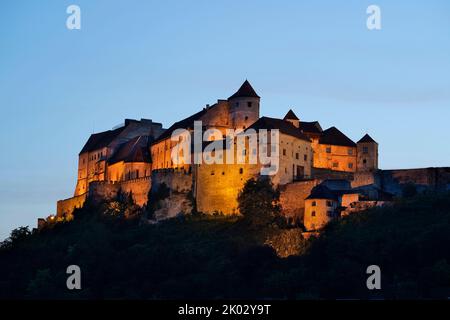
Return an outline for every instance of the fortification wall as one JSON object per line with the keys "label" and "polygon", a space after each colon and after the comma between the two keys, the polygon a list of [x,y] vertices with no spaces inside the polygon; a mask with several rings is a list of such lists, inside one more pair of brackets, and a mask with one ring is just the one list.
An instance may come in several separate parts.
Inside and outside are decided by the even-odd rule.
{"label": "fortification wall", "polygon": [[137,205],[142,206],[147,203],[147,199],[148,193],[151,187],[151,180],[150,176],[137,179],[131,180],[118,182],[98,181],[91,183],[89,189],[89,197],[94,203],[98,203],[102,201],[113,199],[117,194],[121,190],[127,193],[132,193],[133,199]]}
{"label": "fortification wall", "polygon": [[213,164],[209,165],[203,164],[196,168],[195,177],[196,186],[195,195],[197,206],[197,211],[210,214],[214,213],[231,214],[239,214],[237,198],[240,191],[243,187],[246,181],[257,176],[260,172],[260,165],[252,165],[248,164]]}
{"label": "fortification wall", "polygon": [[382,190],[401,196],[404,185],[410,183],[415,184],[419,192],[426,190],[437,191],[437,192],[450,190],[450,167],[442,167],[440,168],[431,168],[411,169],[389,170],[385,170],[379,171]]}
{"label": "fortification wall", "polygon": [[87,193],[80,195],[70,198],[58,201],[57,204],[57,216],[60,217],[70,214],[74,211],[75,208],[79,208],[82,207],[86,199]]}
{"label": "fortification wall", "polygon": [[170,218],[180,214],[188,214],[192,212],[192,198],[191,194],[193,187],[193,174],[183,169],[164,169],[160,170],[154,170],[152,173],[152,195],[156,192],[163,183],[170,189],[170,193],[169,197],[158,201],[157,205],[159,209],[155,211],[155,219],[160,220]]}
{"label": "fortification wall", "polygon": [[192,190],[192,186],[193,178],[192,173],[187,172],[183,169],[162,169],[158,170],[152,170],[152,190],[157,189],[160,185],[164,183],[170,190],[174,192],[187,193]]}
{"label": "fortification wall", "polygon": [[358,172],[354,173],[354,176],[352,181],[351,182],[351,187],[354,188],[362,186],[370,185],[374,185],[378,187],[380,187],[381,182],[380,181],[380,175],[379,171],[369,172],[371,171],[367,171],[365,172]]}
{"label": "fortification wall", "polygon": [[147,176],[142,178],[121,182],[119,185],[122,190],[127,193],[132,192],[133,199],[138,206],[143,206],[147,203],[148,199],[148,194],[151,188],[151,177]]}
{"label": "fortification wall", "polygon": [[300,181],[285,185],[280,188],[280,203],[282,207],[282,213],[289,219],[290,217],[294,221],[298,221],[303,222],[304,211],[305,205],[305,199],[310,193],[313,187],[321,183],[322,180],[313,179],[315,180]]}
{"label": "fortification wall", "polygon": [[317,179],[323,180],[330,179],[338,179],[353,180],[354,176],[354,173],[350,172],[338,171],[336,171],[314,167],[312,169],[312,178]]}

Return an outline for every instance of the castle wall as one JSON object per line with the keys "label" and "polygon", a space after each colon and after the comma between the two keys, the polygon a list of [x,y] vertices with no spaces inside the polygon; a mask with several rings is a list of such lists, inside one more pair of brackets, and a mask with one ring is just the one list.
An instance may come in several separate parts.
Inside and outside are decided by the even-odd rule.
{"label": "castle wall", "polygon": [[371,172],[367,171],[365,172],[356,172],[353,177],[353,179],[351,183],[352,188],[369,185],[374,185],[378,187],[380,187],[380,177],[379,172],[375,171],[376,172]]}
{"label": "castle wall", "polygon": [[112,199],[116,197],[119,190],[121,190],[126,193],[132,193],[133,199],[137,205],[142,206],[147,203],[148,192],[150,191],[151,185],[151,177],[144,177],[142,178],[119,182],[97,181],[91,183],[89,190],[89,197],[96,203],[106,200]]}
{"label": "castle wall", "polygon": [[120,183],[120,187],[123,191],[127,193],[132,192],[133,199],[138,206],[144,206],[148,201],[148,194],[150,190],[151,186],[151,177],[147,176],[142,178],[131,180],[125,181]]}
{"label": "castle wall", "polygon": [[385,170],[379,171],[379,173],[383,190],[394,194],[400,196],[402,195],[403,188],[405,184],[411,183],[415,184],[418,191],[420,192],[427,189],[434,191],[443,191],[450,190],[450,167],[444,167],[442,168],[428,168],[414,169],[392,170]]}
{"label": "castle wall", "polygon": [[193,174],[182,169],[164,169],[162,170],[154,170],[152,173],[152,194],[157,191],[162,184],[165,184],[170,190],[170,194],[168,198],[159,200],[158,205],[159,209],[155,211],[155,218],[158,220],[174,217],[179,214],[187,214],[192,212],[193,206],[192,200],[193,200],[192,194],[193,188]]}
{"label": "castle wall", "polygon": [[222,131],[222,134],[226,134],[225,133],[226,128],[230,128],[229,110],[229,106],[227,100],[219,100],[217,104],[212,107],[208,108],[207,112],[201,117],[202,124],[203,126],[212,127]]}
{"label": "castle wall", "polygon": [[[355,147],[338,146],[334,145],[313,144],[314,150],[314,159],[313,166],[317,168],[321,168],[339,171],[351,172],[355,172],[357,167],[357,148]],[[327,154],[327,148],[331,148],[331,152]]]}
{"label": "castle wall", "polygon": [[321,180],[332,179],[336,179],[353,180],[355,174],[351,172],[335,171],[328,169],[312,167],[312,178]]}
{"label": "castle wall", "polygon": [[197,211],[207,213],[239,214],[237,198],[239,193],[242,189],[246,181],[257,176],[260,172],[260,166],[247,164],[211,164],[209,165],[203,164],[195,167],[195,179],[196,185],[195,196],[197,203]]}
{"label": "castle wall", "polygon": [[305,199],[311,192],[312,188],[321,183],[321,180],[309,180],[305,181],[300,181],[285,185],[280,188],[280,202],[282,209],[282,214],[288,218],[290,218],[294,221],[304,222],[303,221],[305,206]]}
{"label": "castle wall", "polygon": [[193,178],[192,174],[182,169],[164,169],[160,170],[152,170],[152,180],[153,184],[152,188],[158,188],[163,182],[171,191],[183,193],[187,193],[192,190],[192,186]]}
{"label": "castle wall", "polygon": [[57,217],[61,217],[67,214],[71,214],[74,210],[75,208],[79,208],[82,207],[86,199],[87,193],[70,198],[58,201],[57,204]]}

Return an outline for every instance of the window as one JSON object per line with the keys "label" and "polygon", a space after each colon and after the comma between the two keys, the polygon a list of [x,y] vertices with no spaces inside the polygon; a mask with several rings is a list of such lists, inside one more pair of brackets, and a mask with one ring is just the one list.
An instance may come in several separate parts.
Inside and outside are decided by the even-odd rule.
{"label": "window", "polygon": [[245,116],[245,120],[248,120],[248,116]]}
{"label": "window", "polygon": [[249,108],[252,107],[252,102],[247,102],[247,105]]}
{"label": "window", "polygon": [[254,148],[253,147],[252,152],[253,155],[257,155],[257,150],[258,149]]}
{"label": "window", "polygon": [[368,154],[368,147],[363,147],[363,154]]}
{"label": "window", "polygon": [[213,169],[211,172],[211,175],[215,175],[215,173]]}
{"label": "window", "polygon": [[365,158],[363,161],[363,164],[366,164],[367,162],[367,160]]}
{"label": "window", "polygon": [[295,156],[298,161],[299,158],[299,153],[296,153]]}
{"label": "window", "polygon": [[326,149],[326,153],[331,153],[331,147],[327,147]]}
{"label": "window", "polygon": [[327,207],[332,207],[332,201],[327,200],[326,203]]}
{"label": "window", "polygon": [[353,168],[353,163],[348,163],[348,168],[351,169]]}
{"label": "window", "polygon": [[239,107],[239,102],[236,102],[235,106],[236,104],[236,107]]}
{"label": "window", "polygon": [[240,168],[239,170],[239,174],[243,174],[243,168]]}
{"label": "window", "polygon": [[327,216],[329,217],[333,217],[334,216],[333,211],[327,211]]}
{"label": "window", "polygon": [[315,217],[316,216],[316,212],[314,211],[312,211],[311,214],[312,217]]}
{"label": "window", "polygon": [[316,201],[313,201],[312,204],[312,206],[316,206],[317,205]]}
{"label": "window", "polygon": [[304,157],[304,161],[307,161],[307,155],[305,153]]}
{"label": "window", "polygon": [[283,149],[283,156],[286,156],[286,149]]}
{"label": "window", "polygon": [[337,162],[333,162],[332,166],[335,168],[337,168],[339,165],[339,163]]}
{"label": "window", "polygon": [[353,150],[354,149],[350,148],[348,150],[348,155],[353,155]]}

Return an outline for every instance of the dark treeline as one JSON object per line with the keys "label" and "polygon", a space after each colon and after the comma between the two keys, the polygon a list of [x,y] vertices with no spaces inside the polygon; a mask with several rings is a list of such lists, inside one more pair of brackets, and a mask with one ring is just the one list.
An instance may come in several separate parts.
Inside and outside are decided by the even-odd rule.
{"label": "dark treeline", "polygon": [[[141,219],[126,219],[120,212],[127,209],[126,200],[111,216],[105,206],[93,206],[88,204],[75,212],[75,220],[63,223],[38,233],[32,233],[26,228],[16,229],[2,245],[0,253],[0,298],[116,299],[219,298],[327,299],[344,298],[448,298],[450,292],[450,194],[422,196],[397,201],[393,207],[377,208],[343,218],[328,225],[320,237],[305,242],[303,255],[282,259],[277,257],[273,249],[264,245],[267,236],[280,232],[286,227],[255,215],[240,217],[205,216],[197,214],[175,218],[155,224],[143,224]],[[380,266],[382,274],[382,289],[375,292],[366,288],[366,267],[374,264]],[[69,291],[66,287],[66,267],[73,264],[81,267],[82,290]]]}

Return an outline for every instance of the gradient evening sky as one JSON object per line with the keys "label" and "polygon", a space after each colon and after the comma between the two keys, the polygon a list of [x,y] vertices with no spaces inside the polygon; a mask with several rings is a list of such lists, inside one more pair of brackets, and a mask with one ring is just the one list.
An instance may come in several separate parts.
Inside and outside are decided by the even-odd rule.
{"label": "gradient evening sky", "polygon": [[[150,118],[166,126],[201,109],[205,105],[230,96],[247,77],[261,97],[261,114],[281,118],[290,107],[305,121],[319,120],[324,129],[335,125],[355,141],[368,131],[380,145],[380,167],[386,169],[450,165],[450,1],[399,1],[293,1],[236,0],[146,1],[77,0],[69,1],[5,1],[0,4],[0,106],[1,110],[0,171],[0,239],[6,238],[12,228],[24,225],[35,227],[37,218],[56,212],[56,200],[72,196],[76,180],[78,153],[91,133],[110,129],[127,118]],[[382,31],[369,31],[366,27],[366,7],[371,4],[380,5],[382,12]],[[81,7],[82,30],[66,30],[66,7],[74,3]]]}

